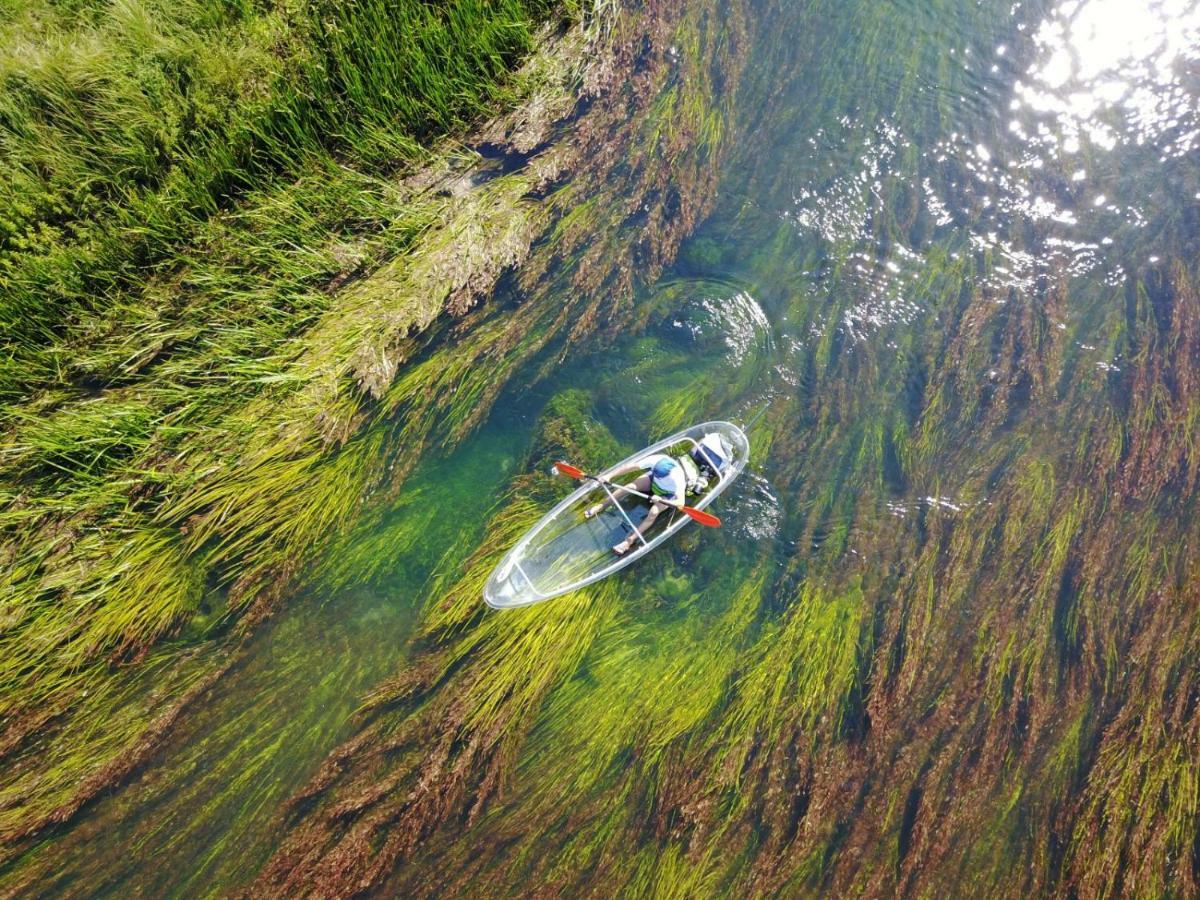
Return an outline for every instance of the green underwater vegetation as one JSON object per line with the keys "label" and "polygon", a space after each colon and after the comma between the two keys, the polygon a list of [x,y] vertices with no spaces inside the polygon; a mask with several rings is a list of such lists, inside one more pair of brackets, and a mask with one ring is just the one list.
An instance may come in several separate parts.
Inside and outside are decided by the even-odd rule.
{"label": "green underwater vegetation", "polygon": [[[7,27],[30,45],[4,56],[4,176],[20,199],[3,223],[0,380],[0,580],[0,891],[427,896],[1190,895],[1200,890],[1200,660],[1196,587],[1200,318],[1193,198],[1200,189],[1196,160],[1150,141],[1082,142],[1076,154],[1021,142],[1022,115],[973,60],[986,56],[1011,81],[1037,64],[1041,47],[1016,33],[1056,14],[1054,4],[668,1],[581,6],[457,0],[449,4],[219,5],[21,6]],[[749,431],[753,466],[719,503],[721,530],[692,528],[621,574],[547,603],[498,615],[480,601],[497,560],[567,489],[548,469],[559,458],[593,470],[686,423],[733,418]],[[1078,212],[1069,253],[1060,218],[1028,212],[1032,198]],[[50,167],[34,164],[75,140],[97,149]],[[130,845],[179,869],[127,859]],[[1096,195],[1140,214],[1113,219]]]}
{"label": "green underwater vegetation", "polygon": [[[333,139],[304,156],[308,173],[268,172],[228,210],[204,210],[158,265],[142,258],[140,271],[162,272],[105,287],[107,308],[70,325],[11,351],[60,358],[104,354],[120,368],[78,377],[58,363],[43,383],[24,368],[3,446],[5,513],[4,631],[0,636],[0,709],[7,723],[5,743],[16,776],[6,787],[4,841],[11,849],[84,802],[41,791],[37,743],[50,735],[74,749],[77,782],[105,763],[93,737],[107,710],[82,686],[172,635],[205,641],[252,628],[301,585],[300,564],[350,532],[370,496],[392,497],[427,447],[454,443],[478,424],[515,369],[565,331],[577,339],[600,324],[599,299],[632,286],[629,270],[596,254],[589,232],[549,231],[539,249],[541,286],[514,311],[497,304],[473,309],[527,253],[559,209],[592,209],[593,227],[610,220],[614,238],[631,228],[622,207],[632,197],[662,190],[666,175],[647,161],[636,167],[611,149],[632,141],[626,111],[651,97],[630,87],[589,112],[596,125],[550,140],[578,90],[601,91],[640,40],[639,23],[606,6],[559,11],[559,36],[539,30],[540,49],[506,84],[494,85],[503,64],[529,48],[537,21],[551,17],[549,9],[471,4],[437,13],[418,3],[411,12],[426,30],[448,29],[425,51],[437,60],[360,59],[392,12],[381,6],[338,7],[348,17],[319,71],[343,67],[368,115],[391,122],[393,96],[421,94],[394,79],[411,76],[432,91],[431,105],[473,89],[476,106],[443,110],[442,134],[489,108],[499,92],[517,107],[486,126],[495,140],[544,147],[513,173],[497,172],[481,157],[454,145],[390,156],[387,168],[368,165]],[[458,33],[463,54],[489,71],[488,82],[451,84],[469,71],[439,48]],[[676,164],[711,180],[710,147],[673,146]],[[664,227],[646,249],[648,264],[672,254],[687,226]],[[570,319],[553,294],[568,279],[578,293],[579,307]],[[100,39],[125,40],[119,23],[103,17]],[[680,101],[658,106],[657,116],[694,114]],[[132,328],[113,317],[125,310],[154,319]],[[162,347],[129,355],[131,336],[143,344],[153,336]],[[42,255],[23,245],[14,252],[13,266]],[[114,249],[140,251],[127,235],[112,237]],[[646,204],[681,203],[676,188]],[[144,201],[175,209],[174,201],[156,196]],[[124,750],[140,748],[135,728]],[[563,180],[584,167],[593,177]]]}

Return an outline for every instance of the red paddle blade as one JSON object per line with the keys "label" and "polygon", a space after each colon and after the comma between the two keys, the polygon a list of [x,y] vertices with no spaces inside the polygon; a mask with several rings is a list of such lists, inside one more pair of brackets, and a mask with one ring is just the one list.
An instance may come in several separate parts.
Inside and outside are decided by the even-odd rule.
{"label": "red paddle blade", "polygon": [[585,473],[581,470],[563,461],[559,461],[554,464],[556,469],[560,472],[573,478],[580,479],[585,477]]}
{"label": "red paddle blade", "polygon": [[714,515],[708,513],[701,510],[689,507],[683,507],[682,511],[694,520],[704,525],[711,527],[719,527],[721,523],[720,519]]}

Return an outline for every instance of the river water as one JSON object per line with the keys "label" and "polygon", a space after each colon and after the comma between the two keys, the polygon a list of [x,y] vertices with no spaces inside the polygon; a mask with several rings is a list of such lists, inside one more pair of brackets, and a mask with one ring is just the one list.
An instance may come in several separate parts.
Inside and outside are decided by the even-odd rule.
{"label": "river water", "polygon": [[[818,582],[856,599],[858,675],[841,740],[885,740],[929,753],[932,770],[863,764],[879,784],[908,787],[941,764],[902,707],[922,697],[954,697],[955,715],[967,720],[986,705],[992,645],[1035,640],[1013,622],[1042,620],[1065,685],[1107,621],[1062,587],[1091,565],[1081,537],[1069,546],[1082,562],[1052,569],[1048,538],[1022,551],[1016,534],[975,553],[968,539],[1011,522],[1056,534],[1022,502],[1058,505],[1098,482],[1085,506],[1100,506],[1103,478],[1080,460],[1095,449],[1084,439],[1113,417],[1126,424],[1122,462],[1135,452],[1136,352],[1167,355],[1167,345],[1136,341],[1142,296],[1167,330],[1173,272],[1195,270],[1200,182],[1200,3],[1177,0],[1066,0],[1062,2],[799,0],[786,12],[766,8],[750,32],[746,71],[724,114],[737,141],[724,164],[713,212],[686,241],[673,268],[639,294],[645,321],[635,331],[575,346],[551,372],[537,359],[509,386],[484,425],[450,453],[427,458],[361,544],[319,562],[310,588],[252,636],[232,671],[185,721],[149,766],[13,865],[7,875],[38,894],[188,896],[225,892],[254,878],[302,813],[283,813],[283,804],[356,727],[352,715],[367,692],[403,664],[433,576],[454,569],[483,538],[489,511],[521,471],[543,407],[562,389],[585,392],[593,418],[630,448],[683,421],[725,417],[748,427],[755,463],[717,506],[725,524],[719,533],[693,531],[661,560],[616,576],[646,627],[616,632],[603,654],[629,653],[647,673],[628,696],[650,690],[687,630],[715,621],[749,580],[767,580],[766,624]],[[536,807],[538,771],[563,771],[567,741],[551,709],[532,739],[505,802],[481,828],[439,836],[429,860],[458,860],[475,845],[510,846],[504,823],[523,799]],[[923,801],[908,794],[913,816],[895,817],[886,853],[858,847],[862,862],[901,879]],[[1071,801],[1038,781],[1045,754],[1032,750],[1016,768],[1054,810]],[[944,541],[928,601],[911,601],[932,532]],[[849,885],[882,891],[885,881],[797,881],[797,869],[775,885]],[[1055,743],[1069,725],[1037,716],[1028,727]],[[1010,838],[971,860],[1004,860],[1024,845]],[[942,743],[989,748],[990,731],[958,734]],[[1039,676],[1016,674],[1014,692],[1054,691]],[[973,664],[983,672],[975,690],[952,687]],[[513,863],[495,849],[479,871],[492,874]],[[1034,484],[1027,463],[1035,456],[1056,473]],[[592,810],[613,783],[580,789]],[[920,799],[949,791],[949,776],[915,794]],[[833,818],[872,809],[864,795]],[[1040,595],[1043,570],[1056,588]],[[1025,815],[1053,818],[1036,804]],[[697,736],[721,729],[693,723]],[[831,765],[814,751],[812,769]],[[968,816],[947,800],[946,815]]]}

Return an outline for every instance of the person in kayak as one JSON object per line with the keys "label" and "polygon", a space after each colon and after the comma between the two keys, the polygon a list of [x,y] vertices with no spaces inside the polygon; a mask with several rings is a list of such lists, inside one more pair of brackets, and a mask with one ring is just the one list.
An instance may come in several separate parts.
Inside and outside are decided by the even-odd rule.
{"label": "person in kayak", "polygon": [[[656,454],[629,465],[609,475],[609,479],[615,481],[634,472],[642,472],[630,487],[640,493],[652,495],[649,510],[635,533],[613,546],[613,552],[620,556],[628,552],[638,540],[638,535],[645,535],[663,511],[671,507],[680,508],[684,507],[688,481],[680,463],[663,454]],[[585,511],[585,518],[591,518],[599,514],[613,500],[608,496]]]}

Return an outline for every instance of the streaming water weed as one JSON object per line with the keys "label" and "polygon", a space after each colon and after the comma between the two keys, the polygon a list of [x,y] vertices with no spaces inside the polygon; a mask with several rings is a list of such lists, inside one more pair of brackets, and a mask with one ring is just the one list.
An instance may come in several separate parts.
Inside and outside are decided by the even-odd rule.
{"label": "streaming water weed", "polygon": [[[1195,345],[1191,272],[1158,268],[1131,279],[1118,299],[1099,276],[1070,278],[1052,266],[1031,297],[1001,279],[1019,253],[1045,250],[1036,227],[1005,233],[1011,247],[981,246],[919,198],[961,190],[962,168],[935,166],[913,138],[981,114],[947,86],[977,82],[923,36],[924,20],[876,5],[868,12],[827,5],[796,12],[789,32],[828,35],[833,21],[852,34],[853,66],[802,65],[804,103],[747,115],[831,144],[785,171],[747,164],[700,240],[741,243],[747,253],[735,261],[702,246],[684,255],[681,281],[663,285],[640,305],[646,336],[628,341],[616,377],[589,385],[599,413],[619,431],[628,417],[661,432],[734,402],[765,410],[752,436],[762,469],[786,503],[777,532],[788,548],[776,566],[725,553],[720,576],[684,541],[678,570],[667,556],[644,562],[604,621],[579,632],[586,649],[531,713],[530,694],[516,690],[521,752],[500,774],[490,764],[469,770],[472,788],[441,811],[443,824],[469,808],[470,838],[374,796],[356,821],[371,830],[383,819],[423,829],[419,853],[406,846],[388,875],[368,870],[384,889],[482,886],[503,894],[534,883],[559,891],[669,892],[664,873],[714,893],[893,893],[974,889],[1125,891],[1127,874],[1163,891],[1191,889],[1192,786],[1174,762],[1193,726],[1190,631],[1172,611],[1190,607],[1185,561],[1162,548],[1192,539],[1190,450],[1191,382],[1180,352]],[[688,349],[655,331],[652,307],[687,325],[706,265],[718,267],[764,305],[777,348],[747,377],[726,358],[689,381]],[[436,659],[441,703],[478,684],[475,666],[504,682],[483,642],[527,621],[471,614],[468,601],[507,542],[483,541],[475,582],[451,589],[454,630],[434,631],[398,684]],[[291,839],[323,841],[322,859],[305,858],[309,878],[333,878],[354,827],[327,814],[386,771],[408,779],[423,765],[413,756],[392,767],[348,744],[310,822],[297,824]],[[935,9],[993,50],[1010,24],[1003,9]],[[519,484],[493,520],[514,538],[537,513]],[[866,276],[885,260],[912,279],[902,285]],[[505,722],[498,693],[474,727]],[[808,220],[796,183],[821,192]],[[666,147],[679,133],[663,126],[650,132],[651,146]],[[540,653],[541,644],[512,638],[504,651]],[[389,730],[381,718],[365,726],[365,746]],[[597,226],[590,209],[562,232]],[[891,79],[886,93],[866,89],[880,70]],[[297,859],[285,850],[273,877]],[[898,136],[876,124],[906,122]],[[1013,860],[1028,860],[1015,886]],[[845,143],[817,135],[816,122]]]}
{"label": "streaming water weed", "polygon": [[[205,641],[231,608],[246,629],[298,589],[381,592],[380,607],[420,609],[410,647],[389,657],[323,765],[288,770],[308,782],[246,853],[247,893],[739,895],[1194,894],[1197,868],[1195,540],[1198,299],[1190,218],[1175,200],[1195,193],[1194,164],[1149,138],[1065,150],[1060,125],[1012,101],[1017,79],[1042,86],[1037,25],[1057,14],[1050,4],[689,3],[623,8],[594,31],[596,60],[569,83],[598,91],[561,135],[533,108],[496,127],[506,160],[434,164],[430,191],[383,163],[415,153],[387,123],[407,107],[389,100],[335,124],[338,148],[313,180],[330,184],[329,202],[291,205],[282,187],[304,175],[284,147],[268,182],[241,187],[182,270],[157,263],[140,302],[90,309],[87,377],[38,350],[44,387],[5,433],[6,523],[18,535],[3,633],[55,712],[98,726],[101,706],[71,705],[144,641],[172,631]],[[722,529],[689,529],[630,569],[575,594],[501,616],[479,602],[491,567],[569,486],[546,473],[553,458],[595,468],[680,425],[712,417],[748,425],[754,465],[721,500]],[[195,789],[172,811],[210,820],[269,769],[272,713],[240,712],[218,787]],[[366,60],[321,75],[351,97],[395,88],[396,40],[374,58],[368,28],[391,34],[368,3],[358,32],[322,35],[325,56]],[[68,861],[80,834],[5,869],[27,881],[64,864],[83,885],[117,850]],[[39,800],[34,765],[24,771],[5,825],[16,835]],[[64,740],[50,793],[72,810],[68,776],[90,744]],[[469,461],[480,427],[509,441],[486,472]],[[330,692],[349,659],[281,684]],[[88,602],[62,579],[36,594],[48,572],[74,571],[86,551]],[[297,699],[293,734],[335,727]],[[208,252],[227,244],[228,280],[200,278]],[[33,654],[22,640],[44,616],[58,642]],[[231,303],[219,329],[204,325],[210,287]],[[72,418],[100,389],[115,415]],[[98,615],[108,597],[125,597],[129,615]],[[105,806],[97,827],[139,819]],[[269,269],[290,287],[255,292]],[[1094,199],[1101,189],[1124,205],[1120,217]],[[292,47],[298,72],[312,61],[304,40]],[[152,769],[167,781],[178,775],[174,757]],[[139,733],[120,726],[104,754]],[[190,859],[171,839],[149,844]],[[239,856],[219,827],[222,857]]]}
{"label": "streaming water weed", "polygon": [[[433,148],[503,102],[573,84],[573,61],[533,71],[530,83],[509,74],[547,21],[570,25],[569,12],[536,2],[464,3],[448,7],[372,5],[256,9],[131,3],[61,12],[26,4],[5,27],[2,176],[14,202],[0,234],[4,336],[0,450],[5,558],[0,708],[8,722],[24,722],[35,705],[70,703],[83,672],[94,678],[108,662],[135,659],[156,641],[198,621],[220,625],[257,598],[265,604],[294,576],[298,558],[346,530],[395,453],[392,406],[377,404],[436,316],[464,314],[527,249],[540,225],[524,198],[538,176],[496,178],[461,201],[403,178],[428,161],[435,184],[448,185],[463,153]],[[481,401],[478,389],[464,391],[459,418]],[[410,388],[427,407],[435,400],[419,376]],[[396,477],[411,467],[424,442],[417,440]],[[77,732],[81,750],[94,743],[86,726]],[[555,51],[549,32],[540,32],[545,56]],[[403,389],[391,395],[394,405],[412,402]]]}

